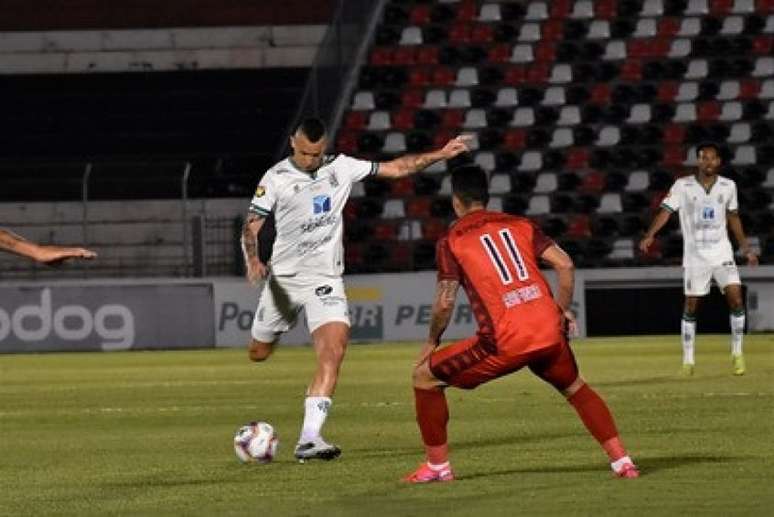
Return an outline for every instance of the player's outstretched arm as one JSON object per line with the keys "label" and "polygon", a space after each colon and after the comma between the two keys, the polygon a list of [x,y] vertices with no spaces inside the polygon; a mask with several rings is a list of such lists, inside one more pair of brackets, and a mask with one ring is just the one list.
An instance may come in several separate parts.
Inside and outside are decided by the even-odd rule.
{"label": "player's outstretched arm", "polygon": [[39,245],[13,233],[4,230],[0,230],[0,249],[23,256],[30,258],[38,262],[51,265],[55,265],[69,259],[84,259],[88,260],[96,257],[96,253],[88,249],[77,247],[66,247],[50,245]]}
{"label": "player's outstretched arm", "polygon": [[652,244],[657,233],[669,220],[671,212],[663,208],[661,208],[653,220],[650,226],[639,244],[639,249],[644,253],[646,253]]}
{"label": "player's outstretched arm", "polygon": [[440,343],[440,340],[450,320],[455,306],[459,284],[458,280],[452,280],[444,279],[437,282],[435,297],[432,308],[428,336],[428,340],[421,350],[417,365],[422,364],[433,351]]}
{"label": "player's outstretched arm", "polygon": [[441,160],[448,160],[455,157],[461,153],[469,151],[469,143],[472,138],[470,135],[461,135],[450,140],[440,149],[426,153],[406,155],[402,156],[390,161],[378,163],[378,168],[377,177],[395,179],[400,178],[414,174]]}
{"label": "player's outstretched arm", "polygon": [[737,242],[743,255],[746,257],[749,265],[754,266],[758,265],[758,256],[750,246],[744,231],[742,223],[740,218],[738,212],[728,212],[727,217],[727,223]]}
{"label": "player's outstretched arm", "polygon": [[258,234],[265,222],[265,218],[257,214],[250,212],[247,217],[242,228],[241,243],[246,269],[246,276],[249,283],[254,285],[264,278],[268,275],[268,268],[260,261],[258,253]]}
{"label": "player's outstretched arm", "polygon": [[555,271],[557,275],[558,285],[558,289],[556,295],[556,301],[563,313],[564,317],[567,321],[569,333],[573,336],[577,335],[577,326],[574,313],[571,309],[574,291],[574,264],[570,256],[561,248],[557,244],[552,244],[542,253],[541,258],[549,264]]}

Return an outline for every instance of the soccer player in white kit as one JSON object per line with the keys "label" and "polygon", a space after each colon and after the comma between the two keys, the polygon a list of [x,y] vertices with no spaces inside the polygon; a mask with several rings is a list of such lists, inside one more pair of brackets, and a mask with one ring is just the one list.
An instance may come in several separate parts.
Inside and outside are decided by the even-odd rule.
{"label": "soccer player in white kit", "polygon": [[[300,460],[315,458],[330,460],[340,455],[340,449],[324,440],[320,433],[330,408],[340,366],[348,343],[350,328],[348,305],[342,276],[344,266],[342,213],[354,183],[370,176],[393,179],[409,176],[440,160],[448,160],[468,150],[466,136],[453,138],[441,149],[427,153],[403,156],[387,162],[375,162],[339,155],[325,155],[328,139],[324,123],[316,118],[306,118],[290,138],[292,154],[269,169],[260,181],[250,205],[242,236],[242,246],[245,258],[248,280],[255,285],[262,278],[269,277],[260,296],[252,328],[248,355],[253,362],[268,359],[279,336],[290,328],[300,310],[304,308],[317,359],[317,371],[306,392],[304,420],[294,456]],[[277,234],[269,264],[262,263],[259,258],[257,236],[267,216],[272,213],[275,217]]]}
{"label": "soccer player in white kit", "polygon": [[747,241],[738,212],[737,190],[734,180],[718,175],[722,162],[720,148],[711,142],[697,146],[698,170],[697,174],[680,178],[674,183],[639,246],[645,253],[653,243],[655,234],[667,223],[672,213],[679,210],[680,225],[684,244],[683,257],[685,302],[682,320],[683,374],[692,375],[694,370],[694,345],[696,326],[696,315],[699,299],[709,293],[712,278],[725,295],[730,309],[731,347],[733,370],[734,375],[743,375],[745,371],[742,343],[745,324],[745,316],[740,277],[734,258],[732,246],[729,239],[727,227],[731,229],[743,255],[752,267],[758,264],[757,256]]}

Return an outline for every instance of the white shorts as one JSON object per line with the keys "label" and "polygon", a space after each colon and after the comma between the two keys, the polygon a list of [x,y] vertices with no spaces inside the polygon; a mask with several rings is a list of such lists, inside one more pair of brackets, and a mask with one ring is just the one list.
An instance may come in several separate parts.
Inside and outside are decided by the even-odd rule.
{"label": "white shorts", "polygon": [[270,275],[261,292],[251,331],[252,337],[258,341],[272,342],[281,334],[289,330],[296,320],[301,309],[305,310],[307,325],[310,333],[325,323],[342,322],[350,326],[348,303],[342,278],[317,275],[280,276]]}
{"label": "white shorts", "polygon": [[737,266],[731,262],[731,264],[712,267],[710,266],[690,266],[684,268],[684,294],[687,296],[704,296],[710,293],[711,281],[713,278],[722,292],[725,292],[725,288],[729,285],[734,284],[741,284],[740,278]]}

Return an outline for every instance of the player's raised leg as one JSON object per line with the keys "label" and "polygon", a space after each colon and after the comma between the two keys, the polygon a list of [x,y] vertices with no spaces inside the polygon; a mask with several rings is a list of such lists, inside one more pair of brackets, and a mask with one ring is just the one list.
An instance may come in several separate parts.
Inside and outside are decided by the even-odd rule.
{"label": "player's raised leg", "polygon": [[746,370],[743,352],[743,340],[746,318],[743,300],[742,290],[740,284],[731,284],[726,286],[725,292],[730,312],[731,342],[731,355],[734,375],[744,375]]}
{"label": "player's raised leg", "polygon": [[300,460],[315,458],[327,460],[333,459],[339,456],[341,452],[340,448],[326,442],[321,435],[321,430],[327,418],[332,402],[332,398],[337,382],[340,367],[344,357],[349,338],[350,328],[347,323],[336,321],[322,325],[314,330],[312,334],[317,360],[317,369],[314,377],[307,391],[307,396],[304,403],[304,417],[301,433],[295,451],[296,458]]}
{"label": "player's raised leg", "polygon": [[623,478],[639,478],[639,471],[626,451],[609,408],[602,398],[580,377],[572,350],[567,343],[561,343],[548,353],[529,364],[530,369],[537,375],[560,391],[574,408],[590,434],[596,439],[608,456],[611,467],[616,476]]}

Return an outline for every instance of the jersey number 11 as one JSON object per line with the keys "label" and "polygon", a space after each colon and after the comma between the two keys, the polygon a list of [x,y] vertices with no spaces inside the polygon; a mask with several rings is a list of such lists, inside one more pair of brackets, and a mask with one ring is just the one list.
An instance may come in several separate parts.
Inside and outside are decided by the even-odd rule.
{"label": "jersey number 11", "polygon": [[500,278],[503,284],[508,285],[514,281],[514,277],[509,266],[512,266],[518,280],[525,281],[529,278],[529,274],[525,265],[521,254],[509,229],[502,229],[497,232],[502,247],[505,251],[509,259],[508,263],[504,258],[503,254],[490,234],[484,234],[480,236],[480,240],[485,250]]}

